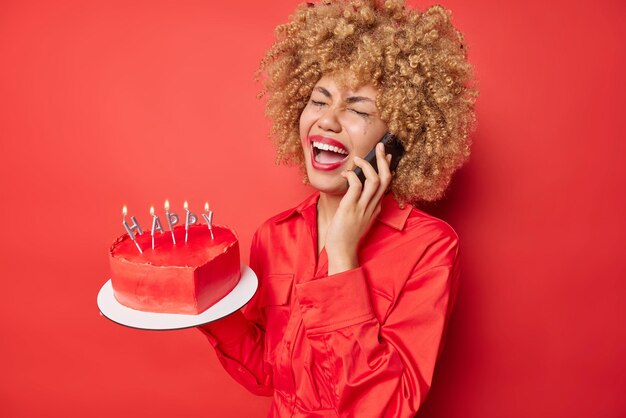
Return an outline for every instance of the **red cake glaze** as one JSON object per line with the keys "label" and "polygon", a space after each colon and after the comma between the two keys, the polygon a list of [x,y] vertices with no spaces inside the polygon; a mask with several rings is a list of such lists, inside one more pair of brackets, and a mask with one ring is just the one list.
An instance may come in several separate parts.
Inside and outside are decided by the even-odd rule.
{"label": "red cake glaze", "polygon": [[186,244],[184,225],[174,229],[177,245],[173,244],[170,231],[155,234],[155,250],[151,249],[152,244],[151,235],[149,231],[135,238],[144,252],[141,254],[128,234],[123,235],[114,242],[110,251],[111,279],[115,297],[121,304],[136,310],[164,313],[199,314],[227,295],[238,284],[240,277],[240,260],[238,240],[233,231],[223,226],[213,225],[214,240],[206,225],[192,225],[189,230],[189,238]]}

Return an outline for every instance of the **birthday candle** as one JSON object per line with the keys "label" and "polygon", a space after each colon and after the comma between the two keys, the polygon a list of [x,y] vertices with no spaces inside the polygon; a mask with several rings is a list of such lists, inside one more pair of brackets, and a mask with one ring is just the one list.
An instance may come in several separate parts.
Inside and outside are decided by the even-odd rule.
{"label": "birthday candle", "polygon": [[213,211],[209,210],[209,206],[208,202],[205,202],[205,206],[204,209],[206,213],[201,214],[207,223],[207,226],[210,232],[212,240],[213,238],[214,240],[214,235],[212,229]]}
{"label": "birthday candle", "polygon": [[164,233],[161,223],[157,215],[155,215],[154,206],[150,206],[150,213],[153,217],[152,228],[151,232],[152,238],[152,250],[154,250],[155,246],[155,238],[154,240],[155,231],[160,231],[162,235],[162,233]]}
{"label": "birthday candle", "polygon": [[166,200],[164,206],[167,220],[169,228],[171,232],[172,240],[174,245],[176,245],[176,241],[173,229],[174,225],[175,225],[179,222],[179,218],[177,214],[172,212],[171,214],[169,211],[169,206],[170,208],[169,202],[170,201]]}
{"label": "birthday candle", "polygon": [[130,237],[134,242],[137,248],[141,254],[143,253],[142,249],[137,242],[134,233],[135,229],[142,236],[143,232],[136,219],[134,216],[131,216],[132,226],[129,226],[127,222],[126,223],[127,208],[125,204],[123,207],[123,225]]}
{"label": "birthday candle", "polygon": [[185,201],[184,204],[184,208],[187,212],[186,216],[185,227],[186,232],[185,233],[185,243],[187,243],[188,239],[188,233],[189,227],[190,225],[194,225],[197,221],[197,216],[191,212],[189,210],[187,201]]}

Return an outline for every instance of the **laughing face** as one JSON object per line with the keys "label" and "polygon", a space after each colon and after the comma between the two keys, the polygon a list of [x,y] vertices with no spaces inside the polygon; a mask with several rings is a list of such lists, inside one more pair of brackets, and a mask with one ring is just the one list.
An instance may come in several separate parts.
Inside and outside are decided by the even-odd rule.
{"label": "laughing face", "polygon": [[300,117],[300,136],[304,152],[307,174],[311,185],[322,192],[333,194],[343,194],[347,191],[346,180],[340,174],[344,169],[352,169],[354,156],[364,157],[375,145],[387,131],[387,126],[379,117],[375,101],[377,92],[373,86],[367,85],[352,89],[341,83],[341,79],[331,76],[324,76],[316,84],[309,100]]}

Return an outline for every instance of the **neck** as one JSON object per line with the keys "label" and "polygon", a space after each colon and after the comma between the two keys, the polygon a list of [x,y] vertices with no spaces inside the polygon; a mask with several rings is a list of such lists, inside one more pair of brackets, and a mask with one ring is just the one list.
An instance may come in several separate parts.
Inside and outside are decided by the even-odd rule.
{"label": "neck", "polygon": [[317,205],[318,224],[327,225],[329,224],[337,210],[340,202],[344,195],[334,195],[320,192],[320,196]]}

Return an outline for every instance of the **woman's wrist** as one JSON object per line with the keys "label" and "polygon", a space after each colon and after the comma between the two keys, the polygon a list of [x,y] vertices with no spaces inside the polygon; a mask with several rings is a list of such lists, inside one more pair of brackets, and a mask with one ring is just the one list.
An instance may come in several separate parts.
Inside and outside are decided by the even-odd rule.
{"label": "woman's wrist", "polygon": [[332,256],[329,253],[328,264],[328,275],[337,274],[346,271],[359,267],[358,259],[356,254],[348,254]]}

